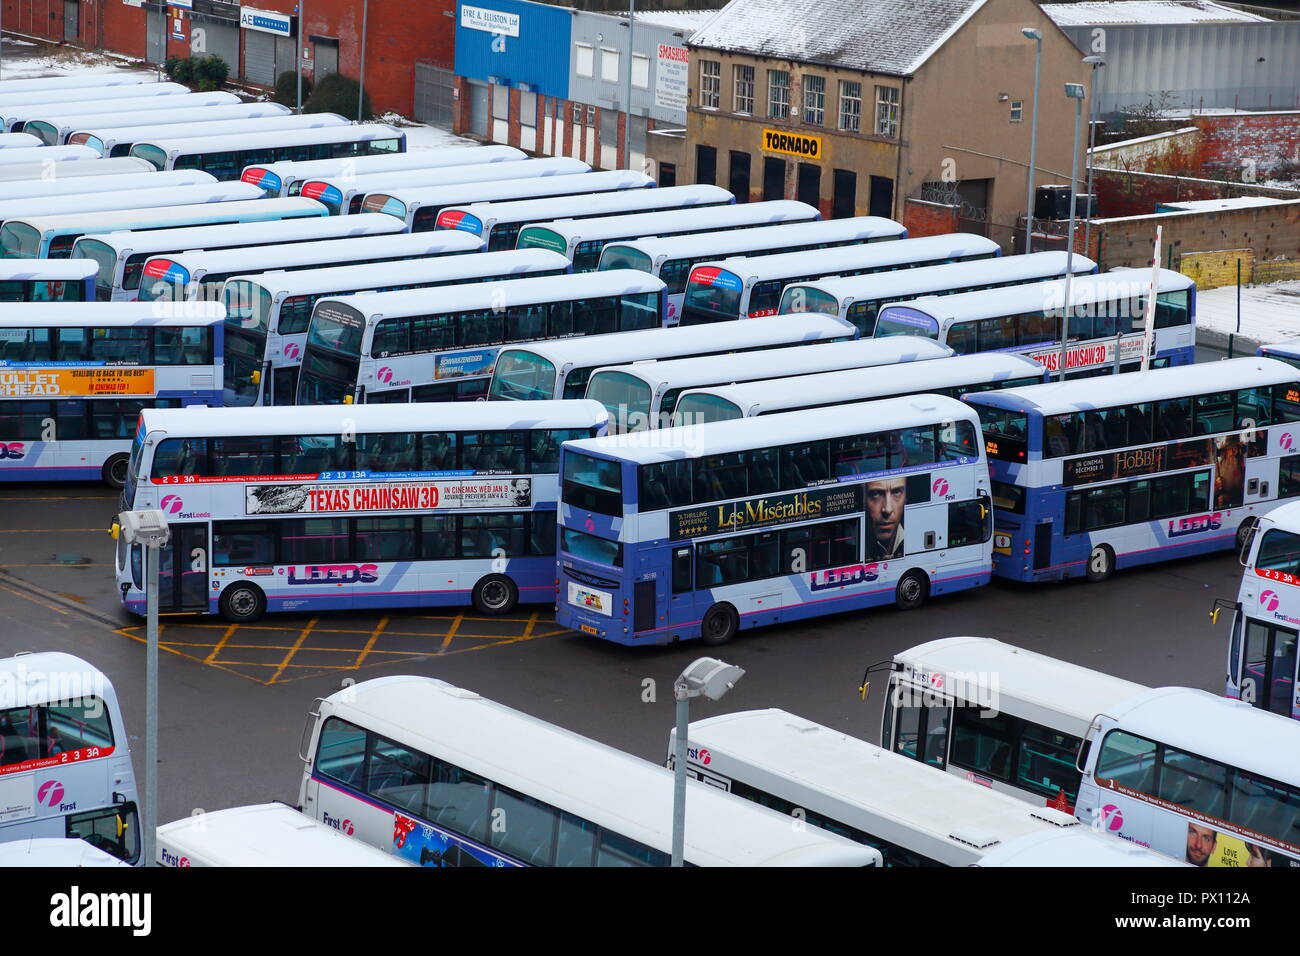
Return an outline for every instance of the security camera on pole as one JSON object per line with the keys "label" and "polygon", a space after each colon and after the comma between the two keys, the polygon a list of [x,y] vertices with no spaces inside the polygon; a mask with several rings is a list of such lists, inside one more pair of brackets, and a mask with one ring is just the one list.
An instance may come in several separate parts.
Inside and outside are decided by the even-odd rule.
{"label": "security camera on pole", "polygon": [[158,731],[158,635],[160,562],[158,552],[170,542],[170,530],[166,515],[160,510],[122,512],[112,527],[113,538],[123,537],[128,545],[139,545],[146,549],[146,613],[147,617],[145,789],[143,813],[143,865],[154,865],[156,858]]}
{"label": "security camera on pole", "polygon": [[674,683],[674,698],[676,702],[676,728],[674,752],[674,787],[672,853],[671,866],[684,867],[684,844],[687,748],[689,713],[689,699],[701,696],[717,701],[735,685],[745,673],[743,669],[712,658],[704,657],[697,660],[684,670]]}

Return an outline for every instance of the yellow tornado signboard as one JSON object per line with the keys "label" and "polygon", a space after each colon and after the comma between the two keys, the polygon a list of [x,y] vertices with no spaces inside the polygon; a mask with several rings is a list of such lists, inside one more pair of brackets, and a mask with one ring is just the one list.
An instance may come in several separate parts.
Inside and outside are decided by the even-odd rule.
{"label": "yellow tornado signboard", "polygon": [[47,397],[148,396],[154,393],[154,370],[150,368],[0,368],[0,397],[14,398]]}
{"label": "yellow tornado signboard", "polygon": [[762,136],[762,147],[764,151],[775,152],[810,159],[820,159],[822,152],[822,142],[821,137],[764,128]]}

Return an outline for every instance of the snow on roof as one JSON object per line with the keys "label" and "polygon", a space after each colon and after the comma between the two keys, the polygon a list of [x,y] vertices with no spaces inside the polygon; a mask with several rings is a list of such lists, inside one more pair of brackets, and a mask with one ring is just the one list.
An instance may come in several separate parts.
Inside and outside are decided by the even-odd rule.
{"label": "snow on roof", "polygon": [[986,0],[877,0],[869,5],[857,0],[732,0],[689,39],[691,46],[895,75],[911,75],[982,6]]}
{"label": "snow on roof", "polygon": [[1098,2],[1043,4],[1042,9],[1059,26],[1139,24],[1182,24],[1208,22],[1270,22],[1269,18],[1229,8],[1207,0],[1102,0]]}
{"label": "snow on roof", "polygon": [[1213,211],[1273,205],[1287,201],[1279,198],[1258,196],[1201,200],[1165,202],[1160,204],[1165,210],[1186,211]]}
{"label": "snow on roof", "polygon": [[659,10],[642,12],[638,10],[635,14],[636,23],[644,22],[683,31],[688,35],[702,26],[718,13],[718,9],[708,9],[704,10]]}
{"label": "snow on roof", "polygon": [[1142,143],[1147,143],[1198,132],[1200,128],[1193,126],[1124,140],[1094,147],[1090,152],[1100,157],[1108,152],[1132,147]]}

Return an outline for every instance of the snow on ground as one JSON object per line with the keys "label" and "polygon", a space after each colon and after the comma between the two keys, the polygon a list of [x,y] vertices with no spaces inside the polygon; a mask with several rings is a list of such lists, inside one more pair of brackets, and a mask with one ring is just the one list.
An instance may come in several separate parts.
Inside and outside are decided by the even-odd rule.
{"label": "snow on ground", "polygon": [[[1300,279],[1266,285],[1241,287],[1241,331],[1234,345],[1234,354],[1251,353],[1260,345],[1300,336]],[[1197,339],[1199,344],[1226,349],[1228,334],[1235,334],[1237,329],[1237,290],[1235,285],[1197,292]]]}
{"label": "snow on ground", "polygon": [[[66,50],[44,55],[31,55],[25,52],[16,55],[6,54],[0,64],[0,79],[10,80],[64,75],[74,70],[85,73],[96,74],[118,73],[140,69],[144,66],[128,59],[87,51]],[[15,41],[5,40],[5,48],[16,45]]]}
{"label": "snow on ground", "polygon": [[[451,147],[480,145],[477,141],[456,135],[448,130],[419,124],[406,125],[399,122],[392,124],[399,127],[407,136],[409,150],[445,149]],[[385,123],[391,120],[381,118]]]}

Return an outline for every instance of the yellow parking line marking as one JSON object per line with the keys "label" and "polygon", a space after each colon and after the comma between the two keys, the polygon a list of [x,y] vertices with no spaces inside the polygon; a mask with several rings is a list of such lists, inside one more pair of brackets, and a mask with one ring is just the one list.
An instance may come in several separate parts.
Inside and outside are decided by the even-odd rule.
{"label": "yellow parking line marking", "polygon": [[287,652],[277,670],[272,676],[268,683],[274,683],[284,669],[289,663],[293,656],[306,640],[306,638],[318,622],[319,617],[313,617],[301,631],[295,643],[294,647]]}
{"label": "yellow parking line marking", "polygon": [[8,593],[35,603],[47,609],[55,611],[60,614],[67,615],[68,611],[33,595],[10,588],[6,586],[0,585],[0,589]]}
{"label": "yellow parking line marking", "polygon": [[356,668],[361,666],[366,656],[371,652],[378,637],[387,625],[389,621],[389,616],[384,616],[370,634],[366,644],[359,652],[352,666]]}
{"label": "yellow parking line marking", "polygon": [[453,621],[437,652],[440,655],[444,654],[451,643],[464,619],[464,615],[457,615]]}
{"label": "yellow parking line marking", "polygon": [[204,663],[208,664],[212,663],[239,627],[237,624],[230,624],[220,640],[213,648],[210,654],[205,658]]}

